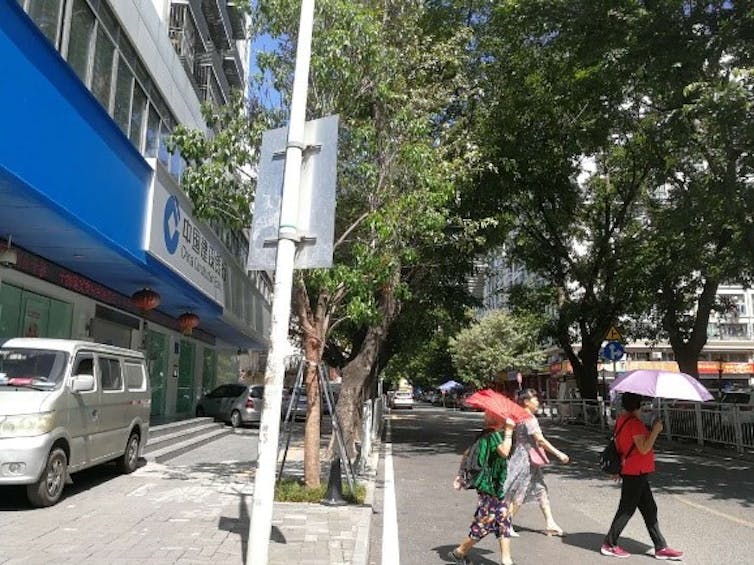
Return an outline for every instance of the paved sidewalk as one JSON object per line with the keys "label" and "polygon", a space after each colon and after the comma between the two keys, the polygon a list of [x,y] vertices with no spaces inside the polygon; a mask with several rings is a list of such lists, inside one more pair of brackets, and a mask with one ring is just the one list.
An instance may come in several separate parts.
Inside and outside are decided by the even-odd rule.
{"label": "paved sidewalk", "polygon": [[[142,565],[199,564],[247,565],[245,558],[253,491],[253,464],[249,461],[216,461],[212,453],[224,455],[235,450],[235,442],[249,443],[248,436],[232,434],[202,448],[208,454],[188,465],[149,463],[131,475],[121,476],[109,465],[74,475],[75,483],[67,488],[65,497],[58,505],[45,509],[31,509],[25,501],[22,488],[4,491],[0,497],[0,565],[68,564],[101,565],[138,564]],[[367,560],[369,529],[374,480],[373,475],[368,484],[367,505],[330,508],[317,504],[275,503],[270,558],[272,564],[331,565],[365,565]],[[302,466],[303,450],[295,446],[289,453],[286,474],[293,473]]]}

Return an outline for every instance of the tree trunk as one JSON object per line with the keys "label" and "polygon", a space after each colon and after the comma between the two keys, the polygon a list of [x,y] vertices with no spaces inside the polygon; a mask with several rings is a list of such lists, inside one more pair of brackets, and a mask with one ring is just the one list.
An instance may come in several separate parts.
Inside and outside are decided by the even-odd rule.
{"label": "tree trunk", "polygon": [[318,369],[320,358],[319,349],[315,340],[305,336],[304,347],[306,363],[305,374],[305,379],[307,399],[307,412],[305,424],[304,443],[304,479],[307,487],[315,488],[320,485],[321,460],[320,456],[321,430],[321,413],[320,406],[321,402]]}
{"label": "tree trunk", "polygon": [[316,310],[312,311],[309,296],[303,279],[298,278],[294,290],[294,306],[303,334],[302,338],[306,363],[305,382],[308,402],[304,436],[304,480],[307,487],[315,488],[320,485],[321,458],[320,454],[321,432],[321,398],[319,384],[318,368],[321,363],[325,340],[324,338],[329,324],[329,317],[327,313],[327,307],[329,296],[324,290],[317,298]]}
{"label": "tree trunk", "polygon": [[[360,440],[361,424],[361,404],[364,397],[364,389],[368,383],[382,344],[386,338],[387,330],[394,320],[398,313],[399,307],[394,295],[394,285],[383,287],[380,303],[381,321],[376,325],[370,327],[358,353],[342,370],[343,380],[336,411],[344,434],[344,440],[349,457],[354,457],[356,453],[356,443]],[[394,278],[396,284],[398,280],[398,271]]]}
{"label": "tree trunk", "polygon": [[[681,372],[686,373],[698,379],[698,358],[707,341],[707,330],[712,309],[715,303],[719,280],[715,277],[707,277],[698,299],[694,324],[690,335],[686,337],[678,330],[677,318],[677,311],[671,306],[667,307],[663,321],[664,329],[669,333],[669,340]],[[666,289],[663,295],[672,297],[670,289]]]}
{"label": "tree trunk", "polygon": [[673,348],[675,358],[680,371],[696,378],[698,378],[698,362],[700,350],[687,346],[685,347]]}
{"label": "tree trunk", "polygon": [[594,346],[591,339],[587,339],[582,342],[582,348],[579,354],[581,364],[579,372],[576,376],[580,392],[582,398],[587,399],[596,400],[598,395],[598,375],[597,366],[599,354],[599,346]]}

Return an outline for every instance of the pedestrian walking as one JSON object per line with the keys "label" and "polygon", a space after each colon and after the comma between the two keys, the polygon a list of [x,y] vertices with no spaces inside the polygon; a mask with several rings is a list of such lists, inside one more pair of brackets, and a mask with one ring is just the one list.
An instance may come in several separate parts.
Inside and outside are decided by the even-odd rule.
{"label": "pedestrian walking", "polygon": [[544,478],[543,467],[548,461],[544,451],[549,452],[565,465],[571,460],[567,455],[553,446],[544,436],[535,415],[539,407],[539,401],[536,390],[526,389],[519,396],[519,403],[533,416],[516,425],[514,439],[515,446],[508,464],[508,475],[505,486],[505,498],[512,518],[524,503],[534,501],[538,503],[546,521],[544,533],[549,536],[563,536],[564,532],[553,518],[547,487]]}
{"label": "pedestrian walking", "polygon": [[[515,421],[508,419],[504,419],[485,411],[484,429],[478,440],[478,463],[483,469],[475,483],[478,496],[477,508],[467,538],[448,555],[456,565],[467,565],[471,563],[467,555],[471,548],[490,533],[494,533],[500,544],[502,565],[513,565],[511,554],[509,528],[510,524],[508,508],[504,500],[504,488],[507,472],[507,458],[510,452]],[[453,483],[455,490],[463,488],[460,470]],[[470,450],[466,450],[461,465],[463,469],[465,458],[469,456]]]}
{"label": "pedestrian walking", "polygon": [[620,475],[615,477],[616,481],[622,478],[621,495],[619,506],[600,551],[602,555],[620,558],[626,558],[631,555],[618,545],[618,538],[638,507],[655,548],[655,558],[663,560],[681,560],[684,553],[669,547],[659,528],[657,507],[650,487],[649,477],[655,470],[654,445],[657,438],[663,429],[662,421],[658,419],[653,423],[652,430],[648,430],[640,418],[642,396],[628,392],[622,394],[621,403],[624,411],[615,423],[615,444],[623,463]]}

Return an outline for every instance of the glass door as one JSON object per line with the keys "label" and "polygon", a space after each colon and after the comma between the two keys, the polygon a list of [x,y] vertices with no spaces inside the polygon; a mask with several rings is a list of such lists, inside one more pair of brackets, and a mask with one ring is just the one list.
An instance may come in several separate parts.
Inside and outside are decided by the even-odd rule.
{"label": "glass door", "polygon": [[151,390],[151,416],[155,417],[164,415],[166,406],[166,391],[169,359],[168,340],[167,335],[151,330],[147,330],[146,335],[146,345],[147,365],[149,374]]}
{"label": "glass door", "polygon": [[179,370],[177,387],[176,410],[176,414],[188,414],[193,411],[194,403],[194,382],[195,346],[190,342],[186,340],[180,340]]}
{"label": "glass door", "polygon": [[203,351],[202,391],[203,395],[210,391],[215,387],[216,380],[217,358],[216,352],[208,347],[205,347]]}

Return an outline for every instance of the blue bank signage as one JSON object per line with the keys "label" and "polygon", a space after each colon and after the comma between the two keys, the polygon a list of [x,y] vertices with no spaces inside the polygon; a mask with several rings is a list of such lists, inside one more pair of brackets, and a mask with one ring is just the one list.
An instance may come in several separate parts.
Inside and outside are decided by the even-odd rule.
{"label": "blue bank signage", "polygon": [[214,237],[189,214],[188,207],[182,204],[178,196],[171,193],[158,179],[156,174],[153,181],[153,191],[152,208],[146,247],[146,251],[171,268],[209,297],[224,307],[225,302],[224,281],[226,274],[226,267],[215,243]]}

